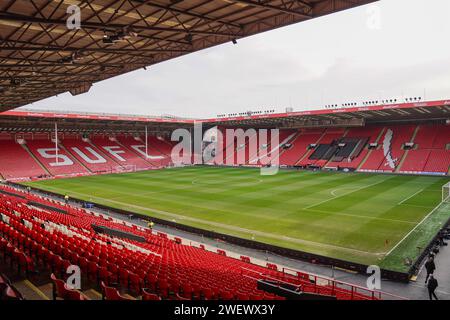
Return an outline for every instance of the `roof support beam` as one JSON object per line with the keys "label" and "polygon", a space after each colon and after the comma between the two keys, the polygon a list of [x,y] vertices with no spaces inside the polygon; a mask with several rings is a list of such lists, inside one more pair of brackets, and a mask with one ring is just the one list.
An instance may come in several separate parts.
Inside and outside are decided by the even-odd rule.
{"label": "roof support beam", "polygon": [[[288,6],[277,6],[270,4],[270,1],[250,0],[229,0],[237,3],[248,4],[246,5],[262,8],[281,13],[291,14],[292,15],[306,19],[308,19],[313,18],[311,14],[304,13],[306,12],[297,11],[291,8],[288,8]],[[290,3],[298,3],[302,4],[303,7],[307,6],[308,11],[311,11],[311,6],[303,2],[294,0],[294,1]]]}
{"label": "roof support beam", "polygon": [[135,2],[141,4],[142,4],[163,10],[166,10],[196,18],[209,21],[210,22],[221,23],[219,24],[225,25],[231,27],[242,28],[239,24],[227,22],[223,21],[223,20],[212,17],[205,15],[196,14],[188,10],[183,10],[175,8],[172,6],[166,6],[158,4],[152,1],[144,0],[130,0],[131,2]]}
{"label": "roof support beam", "polygon": [[[2,46],[0,49],[2,51],[30,51],[34,52],[43,51],[56,52],[54,51],[65,52],[91,52],[114,53],[135,53],[137,50],[129,48],[86,48],[64,47],[45,46],[37,47],[23,47],[19,46],[9,47]],[[191,51],[191,50],[175,48],[173,49],[148,49],[144,48],[137,51],[147,53],[174,52],[186,53]]]}
{"label": "roof support beam", "polygon": [[[239,34],[220,32],[208,31],[192,29],[175,28],[151,26],[139,26],[133,25],[131,29],[138,31],[144,31],[167,32],[191,34],[233,37],[239,36]],[[14,14],[2,11],[0,14],[0,20],[3,20],[17,22],[38,24],[47,25],[53,25],[66,26],[66,20],[47,19]],[[91,22],[83,21],[81,25],[82,29],[86,29],[103,30],[113,32],[120,31],[128,28],[128,25],[114,24],[106,24],[95,22]]]}

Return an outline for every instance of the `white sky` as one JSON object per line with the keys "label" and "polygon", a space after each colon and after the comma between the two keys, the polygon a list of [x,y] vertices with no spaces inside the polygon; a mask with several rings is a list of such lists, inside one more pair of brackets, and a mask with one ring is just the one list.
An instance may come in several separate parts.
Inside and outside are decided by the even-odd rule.
{"label": "white sky", "polygon": [[426,100],[450,99],[450,0],[383,0],[374,4],[356,8],[239,40],[237,45],[229,43],[184,56],[124,75],[95,84],[87,94],[74,97],[68,93],[26,106],[38,109],[158,115],[167,114],[192,117],[209,117],[224,113],[271,109],[282,111],[287,107],[292,107],[296,110],[317,109],[331,103],[356,102],[366,99],[398,98],[408,96],[425,96]]}

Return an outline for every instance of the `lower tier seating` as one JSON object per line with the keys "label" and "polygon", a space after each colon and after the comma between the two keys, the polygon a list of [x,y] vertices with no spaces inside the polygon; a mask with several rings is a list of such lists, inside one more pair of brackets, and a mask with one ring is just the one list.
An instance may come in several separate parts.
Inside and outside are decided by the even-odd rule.
{"label": "lower tier seating", "polygon": [[[3,254],[14,256],[17,264],[25,272],[38,272],[43,267],[50,268],[53,274],[52,279],[57,287],[58,279],[63,279],[67,268],[71,265],[79,266],[83,275],[93,282],[101,286],[107,299],[121,299],[121,295],[109,288],[117,286],[136,296],[143,295],[147,298],[174,299],[204,299],[239,300],[282,299],[276,295],[262,291],[257,288],[257,279],[266,279],[287,282],[296,286],[302,291],[332,296],[341,299],[374,299],[373,295],[366,295],[357,291],[339,288],[335,282],[313,281],[308,274],[299,272],[296,276],[277,271],[276,265],[271,265],[267,268],[225,256],[226,252],[216,253],[198,247],[186,245],[170,239],[164,234],[153,234],[150,230],[101,214],[79,209],[5,186],[1,188],[9,193],[0,195],[0,250]],[[129,232],[146,240],[142,242],[125,238],[96,233],[93,225]],[[63,296],[69,295],[77,301],[83,298],[76,292],[71,292],[60,286],[59,294]],[[39,208],[29,202],[46,204],[46,209]]]}
{"label": "lower tier seating", "polygon": [[32,158],[32,157],[28,151],[25,148],[14,141],[0,141],[1,148],[0,157],[0,174],[6,179],[11,179],[32,178],[49,174]]}
{"label": "lower tier seating", "polygon": [[424,168],[424,172],[433,172],[444,173],[448,174],[450,167],[450,150],[432,150],[430,153],[428,160]]}

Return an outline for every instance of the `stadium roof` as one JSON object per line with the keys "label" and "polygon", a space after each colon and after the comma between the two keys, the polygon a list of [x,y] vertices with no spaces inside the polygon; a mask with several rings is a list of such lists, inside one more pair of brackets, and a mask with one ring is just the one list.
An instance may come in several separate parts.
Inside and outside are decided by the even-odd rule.
{"label": "stadium roof", "polygon": [[247,126],[253,127],[270,126],[284,128],[294,127],[343,126],[360,126],[367,123],[384,122],[418,121],[423,120],[446,120],[450,119],[450,100],[435,101],[395,104],[388,104],[368,106],[358,106],[349,108],[321,109],[309,111],[290,112],[273,114],[249,116],[242,116],[230,118],[219,118],[202,120],[212,125]]}
{"label": "stadium roof", "polygon": [[95,129],[114,130],[138,130],[147,125],[154,131],[168,131],[182,127],[189,128],[195,123],[202,123],[206,126],[233,126],[261,128],[266,127],[289,128],[342,126],[361,126],[369,123],[399,121],[441,120],[450,120],[450,100],[398,104],[380,105],[361,107],[331,109],[321,109],[309,111],[304,111],[270,114],[261,114],[245,116],[207,119],[194,119],[124,115],[84,113],[66,113],[45,111],[15,110],[0,113],[0,132],[2,128],[25,127],[36,129],[52,129],[55,122],[57,122],[65,127],[83,131]]}
{"label": "stadium roof", "polygon": [[[86,1],[68,0],[1,0],[0,8],[0,111],[8,110],[69,91],[73,95],[87,92],[93,83],[202,49],[276,28],[375,1],[371,0],[161,0],[157,1],[137,0],[110,1],[104,0]],[[81,10],[81,29],[70,30],[65,23],[71,15],[66,12],[71,5],[78,5]]]}

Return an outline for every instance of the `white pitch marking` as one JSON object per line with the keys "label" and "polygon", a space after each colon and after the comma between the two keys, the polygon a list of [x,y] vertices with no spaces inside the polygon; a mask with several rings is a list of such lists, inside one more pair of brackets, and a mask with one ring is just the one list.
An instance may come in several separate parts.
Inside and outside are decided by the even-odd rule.
{"label": "white pitch marking", "polygon": [[[186,220],[206,224],[217,227],[240,232],[268,238],[279,239],[281,238],[292,243],[297,243],[311,245],[316,247],[346,251],[365,256],[376,256],[378,257],[385,256],[386,252],[369,252],[361,250],[329,244],[285,236],[280,236],[279,234],[275,234],[254,230],[244,228],[233,225],[222,224],[222,223],[201,219],[160,210],[149,207],[144,207],[137,205],[122,202],[106,198],[95,196],[90,198],[102,200],[109,203],[115,203],[123,206],[126,208],[135,208],[147,211],[152,211],[156,213],[178,219],[179,221]],[[77,194],[83,196],[90,196],[83,193],[72,191],[72,194]],[[47,186],[50,189],[60,191],[59,188]]]}
{"label": "white pitch marking", "polygon": [[361,187],[349,192],[343,194],[339,196],[336,196],[332,198],[324,200],[315,204],[302,208],[305,209],[309,209],[313,207],[318,206],[322,204],[339,198],[350,194],[367,188],[377,185],[384,182],[389,179],[379,181],[375,183],[371,184]]}
{"label": "white pitch marking", "polygon": [[[238,182],[233,182],[232,180],[224,181],[224,183],[233,183],[237,185],[242,185],[242,186],[258,184],[263,183],[263,181],[262,179],[254,178],[249,178],[254,182],[244,182],[246,181]],[[211,185],[215,183],[206,183],[198,182],[202,180],[202,178],[198,178],[191,181],[192,185]]]}
{"label": "white pitch marking", "polygon": [[410,224],[414,224],[415,226],[415,222],[400,220],[384,218],[374,217],[368,216],[364,216],[340,212],[333,212],[320,210],[310,209],[305,209],[308,211],[321,213],[328,214],[346,216],[364,219],[372,220],[376,220],[393,222]]}
{"label": "white pitch marking", "polygon": [[330,194],[334,196],[335,197],[339,196],[335,194],[337,193],[336,192],[340,190],[353,190],[358,187],[341,187],[343,188],[338,188],[331,191]]}
{"label": "white pitch marking", "polygon": [[396,205],[400,205],[412,198],[418,194],[425,190],[425,188],[424,188],[422,189],[421,189],[412,195],[403,200]]}
{"label": "white pitch marking", "polygon": [[411,233],[415,231],[415,229],[419,226],[432,214],[440,207],[441,203],[438,205],[429,213],[407,234],[392,248],[388,252],[386,255],[387,256],[393,252]]}

